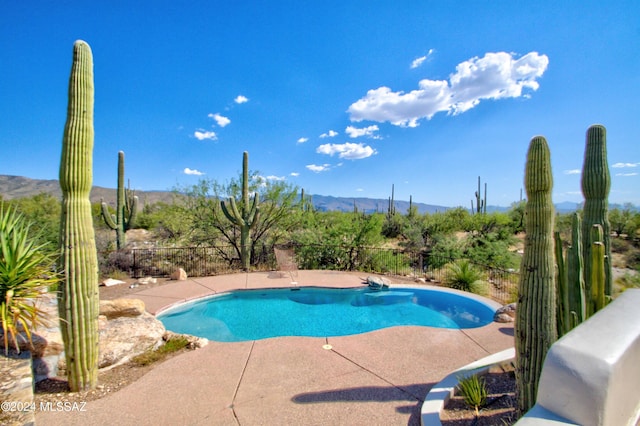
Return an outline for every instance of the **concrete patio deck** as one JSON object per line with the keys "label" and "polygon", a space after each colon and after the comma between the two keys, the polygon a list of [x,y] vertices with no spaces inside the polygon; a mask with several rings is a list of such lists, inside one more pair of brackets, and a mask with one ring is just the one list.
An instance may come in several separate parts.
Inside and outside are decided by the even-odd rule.
{"label": "concrete patio deck", "polygon": [[[395,327],[357,335],[325,338],[285,337],[234,343],[210,342],[208,346],[170,359],[160,364],[140,379],[109,397],[87,403],[84,412],[36,412],[36,422],[40,425],[286,425],[294,424],[315,425],[419,425],[421,405],[430,388],[453,370],[488,355],[513,346],[513,326],[493,323],[476,329],[456,330],[411,326]],[[272,272],[228,275],[189,279],[135,292],[126,297],[144,300],[149,312],[154,313],[169,305],[210,294],[243,288],[291,287],[292,279],[289,275]],[[294,277],[298,286],[361,287],[366,274],[329,271],[298,271]]]}

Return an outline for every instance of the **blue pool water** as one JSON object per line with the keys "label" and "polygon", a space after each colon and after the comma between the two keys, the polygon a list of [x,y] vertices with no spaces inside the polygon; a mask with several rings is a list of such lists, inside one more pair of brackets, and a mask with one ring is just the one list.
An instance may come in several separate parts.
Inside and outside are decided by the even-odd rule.
{"label": "blue pool water", "polygon": [[392,288],[388,290],[374,291],[366,288],[348,289],[306,288],[239,290],[181,305],[163,312],[158,317],[168,330],[203,337],[216,341],[230,342],[256,340],[281,336],[302,336],[323,337],[359,334],[387,327],[413,325],[456,329],[480,327],[492,322],[495,309],[477,300],[453,293],[421,288]]}

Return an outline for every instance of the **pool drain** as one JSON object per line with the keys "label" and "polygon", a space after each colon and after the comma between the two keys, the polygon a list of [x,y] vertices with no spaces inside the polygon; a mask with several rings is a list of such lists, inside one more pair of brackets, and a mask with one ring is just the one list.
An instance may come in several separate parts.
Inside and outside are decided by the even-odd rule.
{"label": "pool drain", "polygon": [[326,344],[321,347],[326,350],[330,350],[332,349],[332,345],[328,344]]}

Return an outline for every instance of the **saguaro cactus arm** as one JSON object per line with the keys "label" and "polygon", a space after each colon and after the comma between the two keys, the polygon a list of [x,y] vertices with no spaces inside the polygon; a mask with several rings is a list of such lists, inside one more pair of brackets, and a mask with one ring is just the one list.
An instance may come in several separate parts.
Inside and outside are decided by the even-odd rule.
{"label": "saguaro cactus arm", "polygon": [[69,99],[62,146],[59,180],[63,196],[62,204],[60,236],[61,252],[60,266],[63,275],[58,296],[58,304],[62,337],[64,342],[69,387],[73,392],[94,388],[97,383],[99,342],[98,337],[98,311],[99,303],[97,258],[91,207],[89,196],[92,184],[92,161],[94,137],[93,120],[94,95],[92,54],[89,45],[81,40],[74,43],[73,61],[69,83]]}

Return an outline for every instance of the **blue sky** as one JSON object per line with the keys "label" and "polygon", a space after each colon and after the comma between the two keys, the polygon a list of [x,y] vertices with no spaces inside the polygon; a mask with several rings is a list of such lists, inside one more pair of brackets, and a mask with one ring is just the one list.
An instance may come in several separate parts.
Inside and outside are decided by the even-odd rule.
{"label": "blue sky", "polygon": [[640,107],[640,8],[636,1],[308,1],[31,1],[0,4],[0,143],[3,153],[0,174],[57,180],[73,42],[81,38],[91,45],[94,57],[95,109],[94,185],[115,187],[118,150],[126,152],[126,175],[135,190],[166,190],[207,178],[224,182],[239,175],[243,151],[249,151],[250,167],[269,179],[281,179],[314,194],[354,197],[388,198],[395,184],[395,198],[445,206],[470,206],[479,176],[488,184],[488,204],[507,206],[520,198],[527,146],[533,136],[545,135],[551,148],[555,202],[581,202],[580,180],[586,129],[595,122],[607,126],[612,185],[610,202],[640,204]]}

